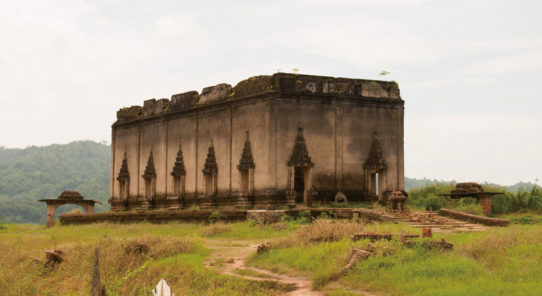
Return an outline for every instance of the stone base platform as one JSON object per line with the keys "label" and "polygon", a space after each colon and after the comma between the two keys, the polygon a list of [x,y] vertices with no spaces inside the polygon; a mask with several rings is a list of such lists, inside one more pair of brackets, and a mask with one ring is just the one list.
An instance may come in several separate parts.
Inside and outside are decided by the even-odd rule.
{"label": "stone base platform", "polygon": [[384,214],[384,213],[368,209],[360,208],[296,208],[287,210],[225,210],[219,209],[215,210],[211,209],[189,210],[165,210],[143,211],[114,212],[79,214],[66,214],[60,215],[60,224],[65,225],[99,223],[105,222],[110,223],[130,223],[139,222],[164,223],[176,221],[183,222],[201,222],[205,223],[215,220],[220,220],[228,222],[242,221],[250,219],[260,222],[267,222],[271,223],[280,221],[281,217],[285,215],[296,217],[303,211],[310,211],[311,217],[318,217],[324,212],[339,219],[345,219],[358,218],[365,221],[393,221],[393,217]]}

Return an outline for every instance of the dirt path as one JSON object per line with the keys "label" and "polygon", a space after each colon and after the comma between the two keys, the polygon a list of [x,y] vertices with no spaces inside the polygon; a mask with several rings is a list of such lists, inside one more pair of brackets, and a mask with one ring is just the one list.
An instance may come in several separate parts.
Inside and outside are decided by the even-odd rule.
{"label": "dirt path", "polygon": [[[210,249],[210,257],[203,263],[208,267],[216,270],[221,273],[256,281],[272,280],[291,287],[293,290],[282,295],[310,296],[309,295],[322,296],[325,294],[319,291],[312,290],[312,284],[309,278],[301,277],[295,277],[283,274],[274,273],[270,271],[244,265],[246,258],[257,250],[258,243],[254,241],[226,240],[220,240],[206,239],[202,241],[206,247]],[[241,270],[244,274],[238,271]]]}

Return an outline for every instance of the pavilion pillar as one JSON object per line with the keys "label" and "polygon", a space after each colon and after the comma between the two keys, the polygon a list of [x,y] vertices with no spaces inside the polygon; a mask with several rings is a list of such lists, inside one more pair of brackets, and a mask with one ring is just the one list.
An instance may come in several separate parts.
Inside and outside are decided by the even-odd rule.
{"label": "pavilion pillar", "polygon": [[490,195],[480,194],[478,197],[479,202],[483,210],[483,213],[486,215],[491,215],[492,213],[492,195]]}
{"label": "pavilion pillar", "polygon": [[54,204],[47,204],[47,228],[53,227],[55,223],[55,218],[56,210],[58,206]]}
{"label": "pavilion pillar", "polygon": [[92,204],[88,203],[85,208],[86,213],[94,213],[94,204]]}

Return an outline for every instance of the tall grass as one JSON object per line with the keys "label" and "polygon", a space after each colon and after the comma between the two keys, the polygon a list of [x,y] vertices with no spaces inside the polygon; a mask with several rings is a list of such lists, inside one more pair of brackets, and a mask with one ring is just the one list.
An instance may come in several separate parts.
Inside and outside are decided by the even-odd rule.
{"label": "tall grass", "polygon": [[[31,225],[6,225],[0,232],[0,295],[88,295],[90,291],[94,247],[100,247],[100,267],[102,283],[106,286],[108,295],[149,295],[152,288],[163,277],[178,295],[277,295],[285,288],[273,282],[252,282],[229,276],[219,274],[205,267],[202,262],[208,255],[208,251],[199,241],[200,236],[206,225],[178,223],[156,225],[140,223],[127,225],[111,224],[96,224],[80,226],[64,226],[47,229],[41,226]],[[64,261],[53,268],[47,267],[33,258],[45,261],[44,250],[57,249],[64,251]],[[231,224],[232,233],[247,231],[249,237],[258,232],[260,228],[243,223]],[[271,234],[271,229],[259,233],[260,238]]]}
{"label": "tall grass", "polygon": [[[518,226],[503,228],[492,228],[489,232],[472,233],[435,234],[435,239],[445,238],[454,244],[454,249],[448,252],[429,249],[421,245],[409,248],[397,240],[377,242],[373,243],[378,251],[385,249],[391,255],[384,256],[382,252],[377,251],[377,255],[357,264],[343,277],[339,279],[339,285],[350,290],[366,290],[387,295],[542,295],[542,229],[536,226]],[[314,243],[307,234],[299,233],[312,231],[304,227],[289,236],[290,244],[274,244],[274,248],[262,255],[255,255],[250,258],[250,264],[263,268],[267,268],[282,272],[298,273],[311,277],[315,288],[322,288],[327,285],[331,275],[336,273],[345,265],[351,248],[366,248],[369,240],[354,242],[345,237],[339,241]],[[381,224],[377,230],[375,225],[363,225],[365,230],[387,233],[410,232],[418,231],[403,225]],[[316,223],[308,227],[322,228]]]}

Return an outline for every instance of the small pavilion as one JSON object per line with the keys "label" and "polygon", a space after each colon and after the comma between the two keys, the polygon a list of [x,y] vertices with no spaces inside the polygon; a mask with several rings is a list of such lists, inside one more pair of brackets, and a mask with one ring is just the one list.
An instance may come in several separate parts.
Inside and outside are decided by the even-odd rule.
{"label": "small pavilion", "polygon": [[85,200],[83,196],[79,192],[75,191],[63,191],[60,196],[55,199],[40,199],[39,202],[45,202],[47,206],[47,227],[49,228],[54,226],[56,210],[61,206],[68,204],[74,204],[82,207],[86,213],[93,213],[95,203],[103,204],[99,201],[95,200]]}
{"label": "small pavilion", "polygon": [[473,197],[477,199],[482,207],[484,215],[488,215],[492,214],[492,200],[493,196],[504,193],[500,192],[486,192],[479,183],[467,182],[465,183],[460,183],[456,184],[456,189],[451,191],[451,193],[443,194],[438,194],[441,196],[447,196],[453,198]]}

